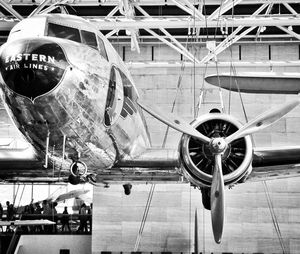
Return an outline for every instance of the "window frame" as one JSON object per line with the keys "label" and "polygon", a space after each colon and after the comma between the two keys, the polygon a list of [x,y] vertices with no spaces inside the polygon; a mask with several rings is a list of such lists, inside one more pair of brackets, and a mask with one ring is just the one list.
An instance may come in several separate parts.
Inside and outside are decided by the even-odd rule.
{"label": "window frame", "polygon": [[[103,42],[102,38],[98,35],[95,37],[97,37],[98,49],[99,52],[102,57],[107,61],[109,61],[108,58],[107,53],[104,42]],[[102,47],[103,49],[100,48]]]}
{"label": "window frame", "polygon": [[[80,29],[73,27],[60,24],[53,22],[48,22],[47,24],[47,28],[45,33],[46,35],[46,36],[59,38],[62,39],[66,39],[74,42],[81,43],[82,43],[82,40],[81,36]],[[74,40],[66,38],[67,37],[61,37],[57,36],[49,35],[49,26],[52,25],[63,27],[68,29],[72,29],[73,30],[78,31],[79,39],[79,41]]]}
{"label": "window frame", "polygon": [[[80,32],[81,39],[81,43],[90,47],[94,49],[98,50],[99,46],[98,40],[97,39],[97,35],[93,32],[83,29],[81,29]],[[89,33],[94,35],[96,44],[95,46],[90,45],[84,42],[84,38],[83,33]]]}

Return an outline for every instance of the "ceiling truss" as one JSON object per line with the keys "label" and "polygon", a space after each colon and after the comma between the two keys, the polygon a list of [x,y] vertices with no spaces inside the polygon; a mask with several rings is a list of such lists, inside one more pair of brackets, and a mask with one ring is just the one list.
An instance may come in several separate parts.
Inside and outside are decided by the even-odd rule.
{"label": "ceiling truss", "polygon": [[[0,30],[4,31],[8,31],[20,20],[24,18],[17,10],[19,6],[36,7],[26,16],[32,16],[41,13],[48,13],[65,5],[76,7],[89,6],[94,6],[99,8],[110,7],[107,11],[104,16],[82,15],[88,19],[112,41],[119,37],[120,31],[127,31],[121,35],[123,39],[129,38],[132,50],[140,51],[139,42],[146,38],[152,37],[166,44],[181,54],[187,59],[196,63],[205,63],[213,59],[228,47],[249,35],[256,40],[262,41],[265,38],[272,38],[298,41],[300,37],[300,17],[298,12],[300,8],[297,0],[225,0],[224,1],[216,0],[207,1],[209,4],[204,5],[202,1],[190,0],[170,0],[166,1],[158,0],[154,1],[144,0],[99,0],[95,1],[87,0],[44,0],[37,5],[35,0],[12,0],[10,1],[0,0],[0,5],[4,9],[2,17],[0,20]],[[191,35],[195,38],[201,38],[202,42],[214,40],[217,42],[217,46],[206,55],[203,59],[197,59],[179,39],[176,33],[172,34],[172,30],[177,30],[187,31],[186,37]],[[152,15],[147,10],[150,6],[171,6],[178,9],[178,15]],[[240,13],[234,10],[241,5],[252,5],[257,9],[252,13]],[[270,27],[277,29],[276,33],[267,35],[263,32]],[[274,5],[282,6],[284,13],[274,13]],[[215,8],[211,8],[210,13],[206,13],[207,5],[215,5]],[[63,7],[63,12],[67,11],[67,7]],[[201,36],[201,30],[205,31]],[[206,34],[206,38],[202,35]]]}

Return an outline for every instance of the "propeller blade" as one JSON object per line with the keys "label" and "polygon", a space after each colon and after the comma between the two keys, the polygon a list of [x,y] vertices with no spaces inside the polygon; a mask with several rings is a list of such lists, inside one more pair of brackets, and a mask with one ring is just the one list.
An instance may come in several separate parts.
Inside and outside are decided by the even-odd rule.
{"label": "propeller blade", "polygon": [[222,169],[221,154],[216,154],[215,157],[215,165],[212,182],[211,189],[210,201],[211,203],[211,212],[212,226],[215,242],[219,244],[221,241],[223,230],[224,222],[225,204],[224,189],[224,185]]}
{"label": "propeller blade", "polygon": [[243,137],[250,134],[254,133],[267,127],[279,120],[297,106],[300,102],[300,100],[294,100],[279,107],[271,109],[265,112],[257,117],[246,124],[244,126],[234,133],[226,138],[225,139],[226,143],[228,144],[235,140]]}
{"label": "propeller blade", "polygon": [[138,103],[144,110],[157,119],[162,122],[166,124],[172,128],[190,136],[192,136],[202,141],[202,142],[209,143],[210,139],[199,132],[192,126],[187,122],[185,120],[181,119],[173,114],[169,114],[165,112],[163,112],[159,109],[154,106],[149,106],[145,104],[138,102]]}

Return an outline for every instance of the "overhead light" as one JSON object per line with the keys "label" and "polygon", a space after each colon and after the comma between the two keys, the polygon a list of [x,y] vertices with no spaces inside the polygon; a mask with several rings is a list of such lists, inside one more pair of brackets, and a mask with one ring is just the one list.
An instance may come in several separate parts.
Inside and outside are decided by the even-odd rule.
{"label": "overhead light", "polygon": [[288,30],[291,31],[293,31],[293,27],[292,26],[288,26]]}

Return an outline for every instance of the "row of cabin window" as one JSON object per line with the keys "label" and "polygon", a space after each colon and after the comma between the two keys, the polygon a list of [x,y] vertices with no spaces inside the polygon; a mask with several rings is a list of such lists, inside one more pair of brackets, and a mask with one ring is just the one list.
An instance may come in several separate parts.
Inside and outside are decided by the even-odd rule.
{"label": "row of cabin window", "polygon": [[47,35],[49,36],[61,38],[66,39],[85,44],[95,49],[99,49],[101,55],[107,60],[108,60],[105,48],[102,39],[97,36],[97,39],[95,33],[87,31],[81,30],[75,29],[77,28],[68,27],[52,23],[48,23],[48,31]]}

